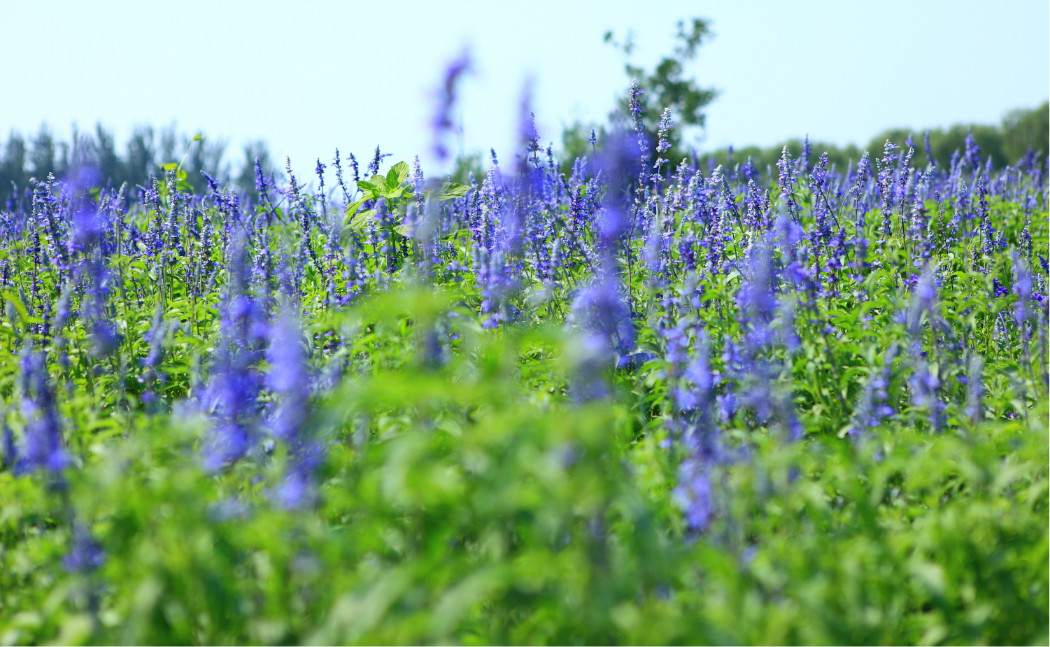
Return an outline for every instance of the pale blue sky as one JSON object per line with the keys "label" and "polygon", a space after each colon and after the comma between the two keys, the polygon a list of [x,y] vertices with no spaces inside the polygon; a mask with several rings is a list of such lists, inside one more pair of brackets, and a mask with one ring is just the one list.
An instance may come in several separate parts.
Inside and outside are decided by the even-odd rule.
{"label": "pale blue sky", "polygon": [[392,2],[256,2],[180,1],[15,2],[0,1],[2,79],[0,83],[0,132],[35,133],[43,121],[65,139],[74,121],[83,129],[100,122],[115,133],[121,146],[135,124],[168,125],[230,141],[226,159],[240,163],[240,145],[251,139],[266,139],[276,160],[290,155],[297,170],[311,168],[316,157],[328,162],[335,147],[366,158],[377,143],[399,160],[420,154],[429,172],[442,171],[429,154],[433,93],[446,62],[467,46],[474,60],[474,73],[463,81],[458,113],[464,124],[463,144],[467,150],[494,147],[505,158],[512,153],[523,83],[530,76],[541,139],[557,141],[561,126],[576,120],[602,120],[626,85],[621,54],[601,41],[604,30],[635,31],[637,61],[650,64],[671,50],[675,21],[692,16],[709,18],[714,35],[690,69],[702,83],[722,92],[708,110],[708,128],[699,148],[771,144],[802,135],[838,144],[862,143],[888,127],[938,127],[960,122],[995,123],[1010,109],[1035,106],[1050,97],[1050,4],[1046,0],[823,2],[674,1]]}

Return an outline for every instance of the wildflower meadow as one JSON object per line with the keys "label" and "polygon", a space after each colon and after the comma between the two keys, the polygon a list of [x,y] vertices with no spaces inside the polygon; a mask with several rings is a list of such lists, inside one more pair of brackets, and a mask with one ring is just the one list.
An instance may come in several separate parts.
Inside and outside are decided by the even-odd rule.
{"label": "wildflower meadow", "polygon": [[[37,177],[0,210],[0,457],[0,644],[651,643],[1023,644],[1048,642],[1048,520],[1047,159],[1034,154],[995,166],[972,138],[944,166],[915,141],[895,141],[841,166],[808,147],[761,168],[746,158],[719,164],[674,152],[672,112],[648,122],[636,87],[627,93],[620,126],[591,136],[577,159],[559,159],[523,112],[518,154],[459,180],[427,174],[417,160],[333,153],[308,178],[257,171],[254,195],[244,195],[209,175],[196,191],[181,164],[167,164],[145,185],[108,186],[86,165],[62,177]],[[435,151],[443,150],[451,94],[437,110]]]}

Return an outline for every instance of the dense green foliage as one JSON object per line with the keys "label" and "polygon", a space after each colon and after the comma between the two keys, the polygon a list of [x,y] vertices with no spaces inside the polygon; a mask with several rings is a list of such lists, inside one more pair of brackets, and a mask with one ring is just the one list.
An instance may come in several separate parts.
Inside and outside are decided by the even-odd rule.
{"label": "dense green foliage", "polygon": [[[1014,162],[1027,154],[1037,153],[1047,160],[1050,147],[1050,103],[1045,103],[1035,108],[1014,110],[1006,114],[999,125],[973,124],[957,124],[950,127],[921,130],[902,128],[890,129],[874,137],[864,149],[853,146],[840,147],[822,142],[809,142],[808,147],[813,163],[821,152],[827,152],[831,162],[842,170],[851,160],[859,159],[862,150],[879,150],[886,140],[902,146],[910,139],[917,148],[916,160],[924,164],[932,161],[944,168],[950,165],[954,153],[965,149],[967,135],[971,135],[997,169]],[[775,167],[785,146],[795,157],[802,153],[804,142],[796,139],[766,148],[752,146],[740,148],[733,151],[720,151],[711,156],[716,163],[744,162],[749,156],[758,168]],[[929,150],[922,144],[928,133]]]}
{"label": "dense green foliage", "polygon": [[[617,144],[602,141],[614,161],[595,174],[560,175],[555,160],[528,162],[522,178],[491,171],[482,185],[428,184],[403,163],[332,193],[309,192],[291,177],[283,194],[240,203],[219,186],[195,195],[184,173],[173,171],[138,200],[79,183],[39,185],[30,210],[3,212],[1,345],[4,459],[0,474],[0,643],[666,643],[1015,644],[1048,642],[1048,483],[1045,164],[1013,168],[993,178],[960,162],[944,177],[886,154],[878,166],[887,175],[827,178],[786,157],[781,177],[751,181],[741,169],[719,169],[712,177],[682,166],[676,174],[616,186]],[[710,498],[699,522],[695,512],[689,461],[700,461]],[[610,322],[630,328],[635,339],[600,348]],[[221,444],[232,426],[248,434],[243,452]],[[694,447],[700,428],[717,433],[718,452]],[[290,474],[306,492],[285,499]]]}

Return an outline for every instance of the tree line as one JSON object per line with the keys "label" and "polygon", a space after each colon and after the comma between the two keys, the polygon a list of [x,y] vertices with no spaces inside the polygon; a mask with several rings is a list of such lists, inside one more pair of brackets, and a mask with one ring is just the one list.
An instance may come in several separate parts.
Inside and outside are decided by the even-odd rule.
{"label": "tree line", "polygon": [[730,166],[751,159],[756,168],[775,167],[785,146],[794,158],[800,157],[805,147],[812,165],[822,153],[827,152],[830,163],[843,170],[850,161],[857,161],[866,150],[874,156],[881,155],[885,142],[889,141],[899,146],[910,146],[915,148],[915,164],[920,165],[931,163],[946,168],[955,153],[965,151],[967,137],[971,135],[983,159],[991,158],[993,166],[1000,168],[1017,163],[1025,154],[1039,154],[1043,160],[1047,159],[1050,136],[1050,102],[1044,102],[1041,106],[1031,109],[1017,109],[1006,114],[998,125],[959,124],[946,128],[923,130],[900,128],[889,129],[877,135],[863,149],[853,145],[844,146],[793,139],[771,147],[749,147],[723,150],[704,156],[718,164]]}
{"label": "tree line", "polygon": [[116,188],[126,184],[129,191],[148,185],[154,177],[163,178],[165,165],[176,164],[187,172],[187,181],[198,191],[203,191],[207,185],[202,170],[225,184],[233,185],[243,196],[255,193],[255,163],[257,159],[268,176],[273,167],[267,146],[261,141],[252,142],[244,146],[240,164],[235,167],[226,159],[227,145],[224,140],[212,140],[201,135],[192,136],[179,132],[172,126],[158,130],[150,126],[136,126],[123,147],[118,148],[113,134],[100,125],[89,131],[80,131],[75,127],[69,141],[59,141],[45,124],[34,136],[26,137],[15,131],[10,132],[6,143],[0,150],[0,208],[12,200],[30,200],[34,181],[44,181],[50,174],[59,179],[71,177],[84,169],[92,169],[94,185]]}
{"label": "tree line", "polygon": [[[255,196],[255,163],[257,159],[268,177],[274,168],[268,148],[261,140],[247,144],[241,152],[239,164],[233,165],[226,158],[227,146],[224,141],[177,133],[174,127],[157,130],[145,125],[136,128],[120,151],[112,134],[99,124],[90,132],[74,131],[70,141],[58,141],[45,125],[32,138],[13,131],[0,151],[0,209],[11,200],[30,200],[34,180],[43,182],[49,174],[62,179],[83,168],[95,169],[97,185],[116,188],[125,183],[129,190],[147,186],[152,177],[163,177],[164,164],[180,163],[194,189],[201,192],[207,187],[202,171],[235,188],[242,196]],[[745,147],[692,156],[702,163],[732,166],[750,159],[757,168],[775,167],[785,145],[796,159],[806,151],[812,165],[820,154],[827,151],[831,163],[843,169],[851,160],[856,161],[865,150],[878,156],[887,140],[902,146],[915,146],[915,163],[947,166],[955,152],[964,150],[967,137],[972,135],[984,159],[990,158],[997,169],[1016,162],[1025,154],[1041,154],[1047,160],[1050,132],[1050,102],[1036,108],[1015,110],[1007,114],[998,125],[959,125],[922,132],[899,127],[882,132],[864,148],[793,139],[771,147]],[[574,124],[562,132],[562,162],[567,172],[575,158],[590,155],[590,125]],[[478,153],[457,160],[452,176],[463,180],[470,172],[481,178],[482,158]],[[668,158],[676,161],[689,154],[678,140]],[[600,138],[605,136],[605,127],[595,126]]]}

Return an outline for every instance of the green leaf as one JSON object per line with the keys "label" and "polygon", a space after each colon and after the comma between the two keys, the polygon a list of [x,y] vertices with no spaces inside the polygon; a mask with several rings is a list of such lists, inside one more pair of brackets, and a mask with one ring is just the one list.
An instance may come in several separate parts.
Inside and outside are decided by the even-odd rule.
{"label": "green leaf", "polygon": [[385,185],[388,190],[394,190],[407,180],[410,171],[409,165],[403,161],[396,164],[389,170],[385,180]]}
{"label": "green leaf", "polygon": [[344,220],[344,224],[349,224],[353,219],[358,210],[368,198],[363,198],[356,201],[347,206]]}
{"label": "green leaf", "polygon": [[367,226],[368,222],[376,213],[374,209],[367,209],[369,210],[354,214],[352,218],[349,221],[348,225],[350,229],[357,230],[363,229]]}
{"label": "green leaf", "polygon": [[24,321],[29,319],[29,314],[27,309],[20,298],[11,291],[5,291],[3,296],[4,296],[5,301],[15,308],[19,315]]}
{"label": "green leaf", "polygon": [[369,198],[373,198],[377,197],[381,190],[381,185],[375,181],[377,177],[373,176],[372,180],[367,181],[363,180],[357,182],[357,185],[360,190],[367,194],[371,194]]}
{"label": "green leaf", "polygon": [[393,189],[385,189],[380,195],[390,201],[392,201],[402,197],[407,191],[411,191],[411,187],[407,185],[402,185]]}
{"label": "green leaf", "polygon": [[441,202],[464,196],[468,192],[470,187],[464,184],[451,182],[444,182],[435,199]]}

